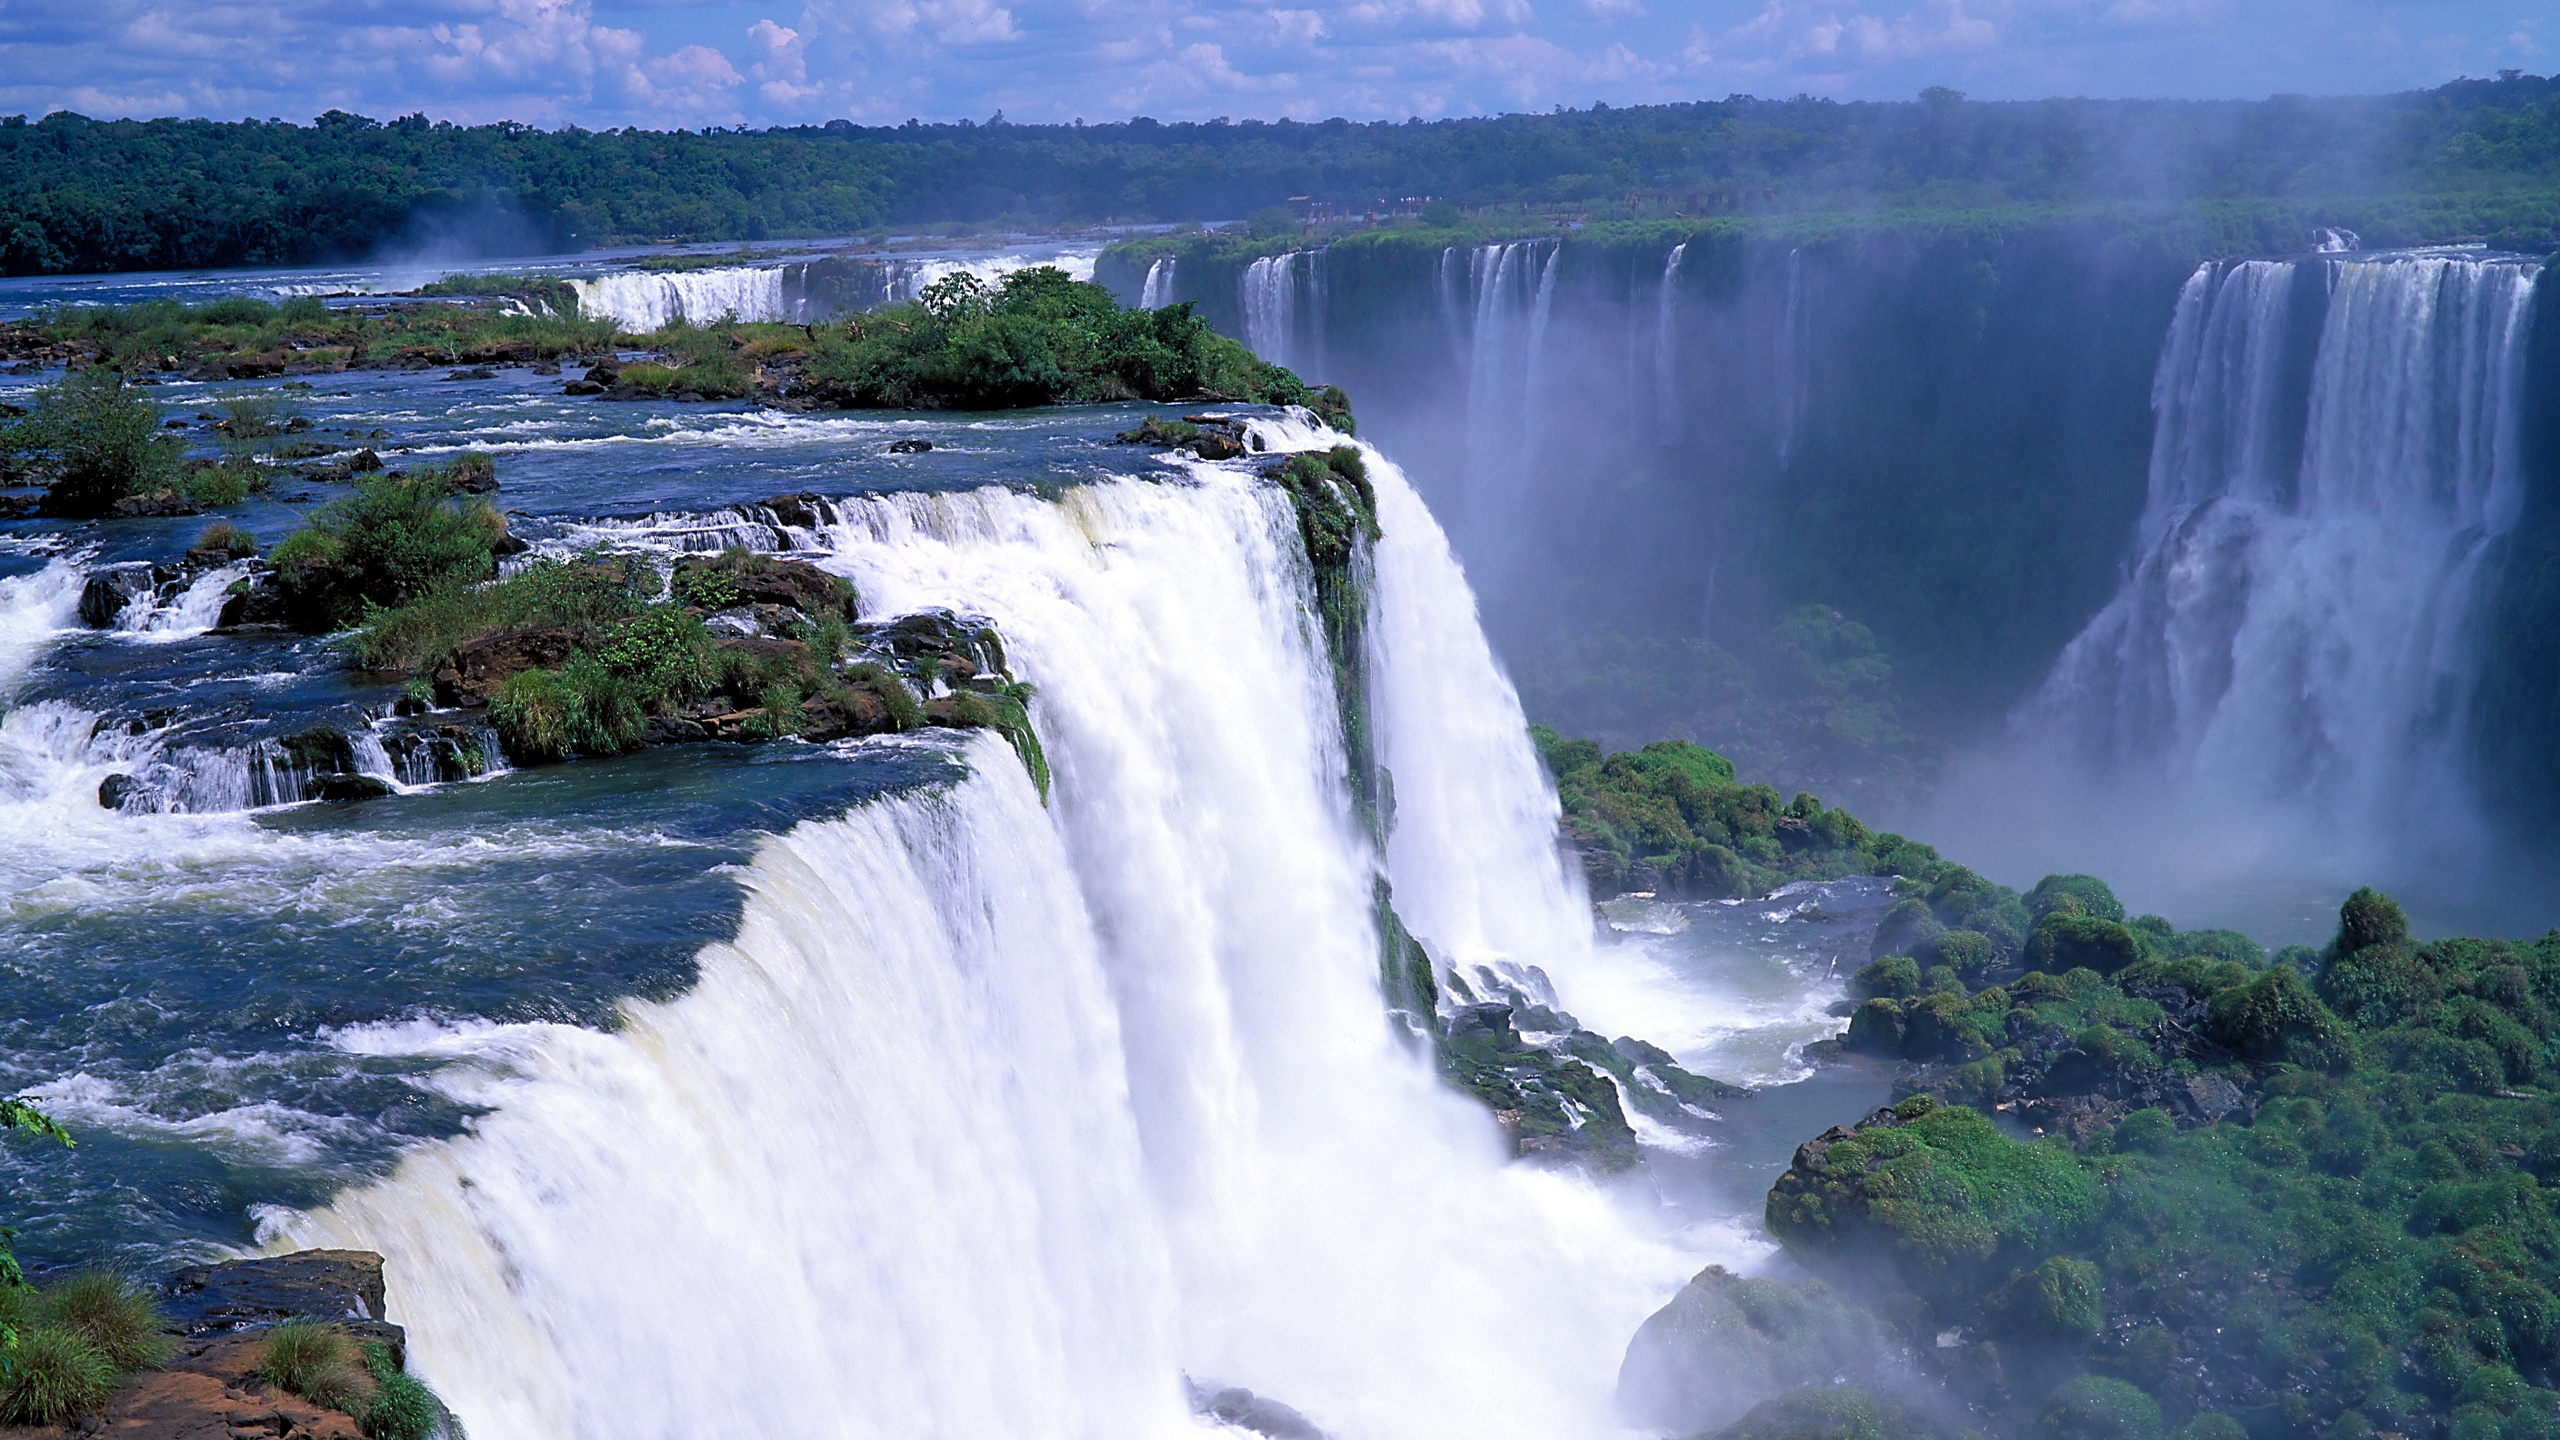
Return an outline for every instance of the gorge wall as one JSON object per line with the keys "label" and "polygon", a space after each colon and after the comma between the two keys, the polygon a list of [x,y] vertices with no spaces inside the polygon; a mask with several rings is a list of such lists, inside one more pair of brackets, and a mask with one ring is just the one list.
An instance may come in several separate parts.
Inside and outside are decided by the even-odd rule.
{"label": "gorge wall", "polygon": [[[1868,664],[1913,729],[1969,753],[1931,808],[1916,785],[1864,791],[1892,758],[1857,732],[1893,724],[1891,706],[1799,705],[1795,731],[1755,752],[1734,733],[1698,733],[1784,786],[1807,784],[1948,839],[1994,838],[2023,876],[2066,865],[2095,796],[2178,791],[2192,817],[2237,799],[2293,806],[2310,830],[2249,824],[2252,853],[2309,845],[2384,874],[2459,869],[2550,835],[2560,814],[2560,683],[2554,682],[2560,356],[2539,264],[2471,249],[2392,259],[2356,255],[2344,233],[2304,237],[2306,258],[2226,264],[2185,231],[1977,215],[1959,222],[1866,222],[1776,234],[1632,232],[1455,246],[1385,231],[1293,254],[1217,240],[1107,253],[1096,275],[1136,299],[1187,300],[1266,355],[1358,392],[1364,425],[1408,463],[1462,551],[1494,637],[1537,715],[1623,745],[1674,732],[1705,688],[1675,673],[1708,644],[1744,658],[1808,602],[1873,631],[1876,654],[1846,653],[1825,684]],[[1987,789],[2048,791],[2067,778],[2080,798],[2003,804],[1967,823]],[[1614,648],[1642,664],[1593,663]]]}

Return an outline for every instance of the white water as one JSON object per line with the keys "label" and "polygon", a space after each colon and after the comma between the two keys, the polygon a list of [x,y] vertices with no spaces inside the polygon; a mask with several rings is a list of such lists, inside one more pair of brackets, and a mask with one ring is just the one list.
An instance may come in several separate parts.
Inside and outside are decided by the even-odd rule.
{"label": "white water", "polygon": [[1654,382],[1657,424],[1664,430],[1666,441],[1679,439],[1682,417],[1677,400],[1677,281],[1686,246],[1685,241],[1668,251],[1658,288],[1654,361]]}
{"label": "white water", "polygon": [[1470,556],[1499,576],[1520,544],[1526,498],[1536,466],[1537,418],[1544,410],[1541,382],[1544,344],[1562,246],[1553,242],[1530,241],[1480,246],[1471,255],[1466,282],[1465,376],[1467,420],[1460,521]]}
{"label": "white water", "polygon": [[892,285],[893,299],[918,300],[926,288],[950,275],[965,272],[992,286],[1000,285],[1004,278],[1022,269],[1047,265],[1061,270],[1072,279],[1089,282],[1094,272],[1099,249],[1069,249],[1047,254],[1006,253],[989,256],[954,256],[915,261],[891,261],[898,274]]}
{"label": "white water", "polygon": [[[2216,852],[2274,805],[2290,817],[2286,830],[2345,874],[2394,851],[2456,853],[2477,845],[2466,744],[2487,560],[2523,503],[2518,447],[2525,328],[2536,265],[2425,253],[2397,258],[2206,265],[2184,287],[2155,385],[2157,419],[2149,495],[2122,590],[2071,645],[2015,727],[2029,745],[2060,752],[2149,807],[2220,819],[2195,833],[2198,848]],[[2308,280],[2326,289],[2326,315],[2315,334],[2294,334],[2297,285]]]}
{"label": "white water", "polygon": [[1247,347],[1262,359],[1296,370],[1303,378],[1313,380],[1321,364],[1322,253],[1295,251],[1252,261],[1240,277],[1240,307],[1244,315]]}
{"label": "white water", "polygon": [[784,296],[781,267],[722,267],[678,272],[626,272],[573,281],[582,316],[613,318],[624,331],[647,334],[680,319],[695,324],[710,324],[727,317],[742,321],[776,321],[790,319]]}
{"label": "white water", "polygon": [[1172,293],[1177,260],[1167,255],[1151,262],[1142,283],[1140,309],[1159,309],[1173,303]]}
{"label": "white water", "polygon": [[216,626],[230,586],[250,573],[245,561],[206,570],[164,605],[151,590],[136,595],[116,617],[115,628],[135,639],[158,642],[181,640],[206,633]]}
{"label": "white water", "polygon": [[[1290,510],[1239,471],[1197,466],[1192,483],[1107,482],[1049,501],[1000,490],[844,502],[829,557],[884,613],[941,604],[994,617],[1027,677],[1057,782],[1045,811],[1003,746],[980,739],[965,784],[797,827],[758,854],[739,938],[704,952],[700,985],[670,1004],[632,1004],[617,1035],[552,1026],[365,1034],[350,1044],[456,1057],[444,1083],[492,1112],[465,1138],[416,1150],[389,1180],[272,1224],[278,1240],[380,1248],[419,1364],[482,1438],[753,1434],[1195,1436],[1180,1381],[1242,1384],[1298,1407],[1339,1438],[1606,1434],[1606,1400],[1627,1335],[1699,1262],[1633,1234],[1604,1195],[1575,1179],[1507,1166],[1489,1116],[1443,1088],[1386,1024],[1368,907],[1374,860],[1350,807],[1332,695]],[[1403,912],[1448,952],[1576,964],[1589,934],[1547,840],[1554,814],[1447,547],[1398,471],[1370,452],[1388,537],[1378,552],[1379,729],[1400,797],[1390,867]]]}

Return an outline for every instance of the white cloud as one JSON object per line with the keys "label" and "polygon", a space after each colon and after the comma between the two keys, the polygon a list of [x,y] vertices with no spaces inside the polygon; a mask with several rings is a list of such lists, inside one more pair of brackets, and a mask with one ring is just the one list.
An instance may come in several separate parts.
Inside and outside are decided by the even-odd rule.
{"label": "white cloud", "polygon": [[1126,116],[1404,118],[1581,104],[1718,98],[1730,91],[1900,97],[1947,83],[1981,97],[2378,91],[2531,63],[2548,50],[2538,18],[2518,21],[2514,0],[2437,0],[2422,11],[2394,0],[1633,0],[803,0],[795,8],[715,26],[721,5],[665,0],[0,0],[0,111],[308,117],[334,106],[385,117],[417,109],[458,121],[656,125],[980,117],[1001,106],[1016,121]]}

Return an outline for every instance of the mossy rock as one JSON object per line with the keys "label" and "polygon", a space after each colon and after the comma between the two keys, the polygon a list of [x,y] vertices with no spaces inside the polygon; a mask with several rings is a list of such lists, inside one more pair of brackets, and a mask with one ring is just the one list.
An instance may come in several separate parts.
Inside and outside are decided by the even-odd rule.
{"label": "mossy rock", "polygon": [[1709,1266],[1641,1326],[1627,1348],[1617,1381],[1616,1403],[1622,1415],[1680,1434],[1734,1422],[1754,1407],[1779,1396],[1849,1375],[1861,1384],[1881,1384],[1894,1372],[1894,1345],[1885,1330],[1871,1315],[1817,1283],[1799,1284],[1733,1274],[1720,1266]]}

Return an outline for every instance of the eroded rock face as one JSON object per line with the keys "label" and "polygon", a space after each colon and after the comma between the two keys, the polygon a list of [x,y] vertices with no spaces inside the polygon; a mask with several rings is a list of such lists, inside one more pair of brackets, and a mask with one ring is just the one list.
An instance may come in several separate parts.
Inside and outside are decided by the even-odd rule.
{"label": "eroded rock face", "polygon": [[78,608],[81,620],[91,628],[111,628],[128,604],[137,597],[154,594],[167,569],[147,562],[127,562],[108,566],[92,572],[84,584]]}
{"label": "eroded rock face", "polygon": [[[135,1375],[110,1404],[97,1432],[124,1440],[233,1440],[252,1435],[271,1440],[363,1440],[363,1431],[352,1417],[274,1388],[254,1375],[266,1354],[263,1334],[223,1334],[186,1339],[169,1365]],[[27,1430],[11,1434],[62,1433]]]}

